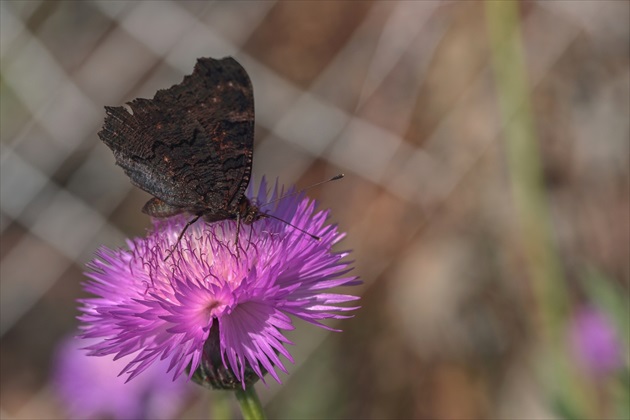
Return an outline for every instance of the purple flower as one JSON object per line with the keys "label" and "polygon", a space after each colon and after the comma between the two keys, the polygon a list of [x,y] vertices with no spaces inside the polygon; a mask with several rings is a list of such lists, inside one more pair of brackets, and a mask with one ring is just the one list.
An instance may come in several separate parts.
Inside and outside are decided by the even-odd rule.
{"label": "purple flower", "polygon": [[614,326],[604,313],[592,307],[585,306],[579,309],[574,316],[570,329],[570,339],[576,359],[585,370],[596,377],[601,377],[613,372],[622,366],[621,350],[622,346]]}
{"label": "purple flower", "polygon": [[[261,219],[249,226],[241,225],[237,253],[235,244],[236,222],[197,223],[190,227],[170,257],[164,261],[186,222],[185,216],[155,223],[154,230],[145,238],[128,241],[128,250],[99,249],[95,260],[89,264],[91,281],[84,288],[97,297],[82,300],[81,318],[84,337],[101,339],[98,343],[89,347],[93,356],[115,354],[117,358],[134,353],[133,359],[123,370],[132,379],[159,360],[169,360],[168,370],[176,379],[188,368],[191,377],[207,354],[203,346],[216,339],[218,343],[211,345],[217,352],[223,368],[231,370],[236,380],[244,385],[249,370],[262,379],[266,370],[276,381],[281,382],[273,367],[286,371],[280,356],[294,362],[284,345],[292,344],[281,332],[295,328],[289,314],[330,330],[320,320],[347,318],[343,313],[357,308],[340,306],[359,297],[328,292],[332,287],[360,284],[355,276],[347,276],[350,263],[342,261],[348,252],[333,253],[331,247],[345,236],[336,227],[325,223],[328,211],[315,212],[315,203],[301,195],[293,195],[261,209],[321,238],[320,242],[281,221],[270,218]],[[266,203],[282,195],[277,186],[269,198],[264,179],[253,202]],[[251,186],[247,196],[252,197]]]}
{"label": "purple flower", "polygon": [[187,397],[192,391],[184,380],[170,381],[165,372],[164,362],[153,365],[134,383],[125,384],[124,378],[117,376],[117,372],[127,363],[123,360],[114,361],[112,357],[90,357],[81,349],[91,341],[69,336],[61,342],[56,351],[52,373],[52,380],[54,391],[69,416],[77,419],[100,418],[105,417],[119,419],[151,418],[162,419],[173,418],[183,407]]}

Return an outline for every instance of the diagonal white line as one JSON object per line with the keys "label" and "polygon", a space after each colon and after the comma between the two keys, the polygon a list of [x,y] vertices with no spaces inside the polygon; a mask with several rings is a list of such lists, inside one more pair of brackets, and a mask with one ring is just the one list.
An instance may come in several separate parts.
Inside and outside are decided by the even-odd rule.
{"label": "diagonal white line", "polygon": [[[347,65],[347,60],[356,58],[357,54],[369,53],[371,46],[364,41],[376,25],[383,19],[382,14],[389,14],[384,28],[395,28],[401,23],[400,18],[415,10],[409,10],[409,3],[398,2],[390,13],[391,5],[384,3],[375,5],[369,14],[334,58],[313,82],[311,89],[302,92],[298,91],[291,95],[285,95],[287,100],[282,109],[274,108],[273,118],[281,117],[276,123],[270,126],[272,135],[297,146],[310,155],[310,159],[305,159],[299,170],[293,168],[292,175],[296,177],[300,176],[315,157],[324,156],[328,159],[349,168],[364,177],[378,182],[382,174],[381,162],[393,156],[393,152],[403,143],[401,136],[408,123],[408,116],[397,133],[375,125],[370,121],[359,116],[353,116],[336,105],[311,92],[336,82],[338,70]],[[421,20],[414,25],[406,25],[404,35],[396,37],[392,35],[395,29],[390,30],[388,38],[382,41],[383,33],[378,37],[384,49],[394,44],[411,45],[411,40],[401,41],[404,36],[417,35],[423,27]],[[381,54],[370,60],[370,68],[379,65],[381,60],[393,60],[380,67],[390,70],[398,63],[406,51],[402,50],[395,56]],[[272,158],[276,151],[276,145],[269,143],[263,143],[257,152],[261,162],[275,162]],[[367,150],[381,159],[376,167],[359,163]],[[418,77],[413,85],[409,86],[408,91],[413,92],[419,88],[422,78]],[[370,80],[367,88],[376,89],[382,80]],[[367,135],[365,141],[354,138],[356,134]],[[272,85],[274,91],[282,90],[285,86]],[[427,15],[433,11],[435,6],[426,7]],[[333,152],[326,150],[334,143]],[[387,74],[382,72],[378,75],[384,78]],[[368,76],[374,73],[368,68]],[[296,99],[295,93],[300,93]]]}
{"label": "diagonal white line", "polygon": [[[368,67],[368,73],[358,103],[359,108],[372,95],[403,57],[410,49],[418,34],[441,3],[437,1],[424,1],[422,2],[399,2],[388,19],[379,37],[372,60]],[[443,33],[439,32],[440,38]]]}
{"label": "diagonal white line", "polygon": [[[63,255],[65,259],[53,258],[49,250],[37,245],[30,236],[26,236],[4,256],[2,266],[2,277],[0,299],[0,335],[4,334],[54,283],[73,261],[86,259],[90,250],[95,250],[97,238],[103,238],[101,232],[105,230],[116,237],[116,242],[121,244],[124,235],[111,225],[97,212],[69,192],[54,185],[36,168],[14,155],[12,159],[2,166],[3,180],[8,179],[1,190],[2,196],[0,203],[2,211],[29,228],[30,233]],[[12,195],[17,195],[27,182],[30,186],[31,193],[36,190],[36,195],[44,195],[49,197],[41,208],[25,210],[21,201],[7,199]],[[27,255],[39,264],[23,264]]]}
{"label": "diagonal white line", "polygon": [[25,32],[25,28],[20,19],[15,16],[8,2],[0,2],[0,29],[1,33],[0,40],[0,58],[4,58],[10,49],[10,47],[17,38]]}

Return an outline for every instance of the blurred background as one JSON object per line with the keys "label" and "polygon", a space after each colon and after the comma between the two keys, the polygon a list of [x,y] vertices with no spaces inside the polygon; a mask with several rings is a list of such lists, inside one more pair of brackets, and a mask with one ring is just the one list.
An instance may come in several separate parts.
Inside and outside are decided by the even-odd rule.
{"label": "blurred background", "polygon": [[[234,56],[247,70],[254,85],[256,108],[254,182],[265,176],[303,187],[343,171],[347,178],[310,192],[348,235],[339,249],[352,249],[355,271],[365,284],[343,292],[360,294],[362,307],[353,319],[334,324],[345,332],[333,334],[300,322],[291,335],[296,363],[280,385],[257,386],[270,418],[416,418],[439,419],[627,418],[630,414],[628,359],[630,259],[629,129],[630,99],[630,3],[621,1],[483,2],[188,2],[110,2],[2,1],[0,5],[1,97],[1,209],[0,415],[5,419],[62,418],[71,415],[54,379],[64,338],[74,333],[83,272],[98,246],[122,247],[126,237],[143,236],[151,221],[139,211],[149,196],[132,185],[98,136],[106,105],[117,106],[136,97],[152,98],[157,89],[171,87],[192,71],[196,58]],[[238,417],[234,402],[193,386],[173,418],[202,418],[222,403]],[[103,369],[100,374],[114,375],[120,369]],[[105,411],[98,415],[110,419],[118,414]],[[105,382],[94,372],[92,384]]]}

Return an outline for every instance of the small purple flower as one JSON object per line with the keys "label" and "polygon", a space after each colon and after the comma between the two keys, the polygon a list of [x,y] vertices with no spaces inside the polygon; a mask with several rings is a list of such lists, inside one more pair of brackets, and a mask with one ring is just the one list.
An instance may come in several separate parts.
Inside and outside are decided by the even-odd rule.
{"label": "small purple flower", "polygon": [[112,357],[89,357],[82,348],[91,341],[69,336],[59,344],[53,361],[52,380],[54,391],[70,418],[81,419],[107,418],[124,419],[148,418],[163,419],[173,418],[184,406],[187,395],[191,395],[192,390],[184,380],[171,381],[165,372],[164,362],[157,363],[147,370],[138,380],[128,384],[116,374],[127,363],[123,360],[114,361]]}
{"label": "small purple flower", "polygon": [[570,329],[570,340],[576,359],[588,373],[596,377],[602,377],[613,372],[622,366],[621,350],[622,345],[614,326],[604,313],[592,307],[586,306],[579,309],[574,315]]}
{"label": "small purple flower", "polygon": [[[170,257],[163,261],[175,243],[186,221],[182,216],[155,223],[154,230],[145,238],[128,241],[128,250],[99,249],[95,260],[89,264],[91,280],[85,286],[85,290],[97,296],[83,300],[81,320],[84,337],[101,339],[89,348],[94,356],[115,354],[117,358],[134,353],[134,359],[122,370],[132,379],[159,360],[169,360],[168,370],[176,378],[188,369],[190,377],[207,357],[208,343],[215,349],[222,367],[231,371],[238,382],[244,386],[249,372],[262,379],[266,370],[276,381],[281,382],[273,367],[287,372],[279,356],[294,362],[284,345],[292,344],[280,331],[294,329],[290,315],[328,329],[320,320],[348,318],[344,313],[358,308],[340,306],[359,297],[328,292],[330,288],[359,284],[356,277],[348,275],[350,263],[342,261],[348,252],[333,253],[330,248],[345,236],[333,225],[326,224],[327,211],[315,212],[315,203],[301,195],[293,195],[261,209],[321,238],[320,242],[281,221],[270,218],[261,219],[250,226],[241,225],[237,254],[235,246],[236,222],[195,223],[186,233]],[[264,179],[253,202],[268,203],[282,195],[277,186],[269,198]],[[252,187],[247,194],[252,198]]]}

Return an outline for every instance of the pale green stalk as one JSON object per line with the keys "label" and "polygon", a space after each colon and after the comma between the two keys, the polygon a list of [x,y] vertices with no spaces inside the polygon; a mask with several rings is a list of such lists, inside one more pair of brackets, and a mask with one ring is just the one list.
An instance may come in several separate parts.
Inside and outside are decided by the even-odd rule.
{"label": "pale green stalk", "polygon": [[240,405],[244,420],[253,420],[266,419],[262,406],[253,385],[251,385],[244,389],[240,388],[235,391],[237,399]]}
{"label": "pale green stalk", "polygon": [[492,61],[503,125],[503,134],[515,209],[522,243],[522,250],[527,260],[528,276],[530,280],[537,313],[536,326],[540,330],[545,362],[542,372],[547,390],[554,403],[566,405],[565,409],[581,415],[588,415],[592,407],[579,384],[567,353],[565,338],[566,322],[569,308],[568,294],[563,271],[553,238],[551,218],[544,184],[542,167],[529,94],[530,90],[527,78],[520,28],[518,2],[486,0],[487,24],[490,38]]}

